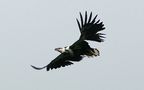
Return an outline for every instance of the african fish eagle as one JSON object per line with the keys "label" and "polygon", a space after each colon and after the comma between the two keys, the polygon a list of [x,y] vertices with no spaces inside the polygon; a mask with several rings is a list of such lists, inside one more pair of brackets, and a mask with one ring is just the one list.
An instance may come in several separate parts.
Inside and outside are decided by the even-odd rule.
{"label": "african fish eagle", "polygon": [[43,67],[39,68],[40,67],[36,67],[32,65],[31,66],[35,69],[40,70],[46,68],[47,72],[48,71],[51,69],[56,69],[58,68],[67,66],[73,64],[74,61],[79,62],[77,61],[81,61],[86,55],[88,57],[99,56],[99,50],[95,48],[91,48],[87,41],[87,40],[99,42],[103,42],[105,37],[102,35],[106,35],[102,33],[99,33],[99,31],[101,31],[105,29],[103,22],[102,22],[99,20],[96,21],[97,15],[92,19],[92,11],[89,16],[88,18],[87,12],[86,10],[85,14],[85,18],[83,18],[81,12],[80,15],[80,23],[77,18],[76,20],[81,34],[79,39],[74,43],[70,46],[62,48],[55,48],[56,51],[60,52],[60,55],[58,56],[47,65]]}

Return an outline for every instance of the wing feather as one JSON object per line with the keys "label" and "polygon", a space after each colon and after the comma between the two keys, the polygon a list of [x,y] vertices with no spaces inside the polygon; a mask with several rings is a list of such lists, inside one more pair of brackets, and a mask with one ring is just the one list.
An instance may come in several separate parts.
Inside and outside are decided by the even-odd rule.
{"label": "wing feather", "polygon": [[92,17],[92,13],[91,11],[90,16],[88,22],[89,24],[90,22]]}
{"label": "wing feather", "polygon": [[87,11],[85,11],[85,21],[84,26],[87,22]]}
{"label": "wing feather", "polygon": [[[85,19],[84,21],[81,12],[80,14],[80,18],[81,22],[80,20],[81,23],[79,23],[78,19],[76,19],[81,33],[81,35],[80,39],[85,40],[89,40],[94,41],[101,42],[105,41],[102,39],[104,38],[102,34],[100,33],[99,35],[99,32],[105,29],[103,22],[100,22],[100,20],[96,21],[96,19],[98,15],[95,15],[93,19],[92,18],[92,11],[90,14],[89,19],[87,16],[87,11],[85,11]],[[88,23],[87,21],[88,18]]]}
{"label": "wing feather", "polygon": [[83,18],[81,13],[80,13],[81,25],[82,28],[83,26]]}
{"label": "wing feather", "polygon": [[80,31],[81,31],[81,27],[79,22],[77,18],[76,20]]}

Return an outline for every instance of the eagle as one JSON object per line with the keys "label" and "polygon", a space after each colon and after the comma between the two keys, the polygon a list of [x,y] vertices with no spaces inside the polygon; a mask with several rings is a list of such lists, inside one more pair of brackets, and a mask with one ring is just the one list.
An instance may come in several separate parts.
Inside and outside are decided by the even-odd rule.
{"label": "eagle", "polygon": [[103,42],[105,37],[104,36],[105,34],[99,32],[105,29],[103,22],[101,22],[99,18],[99,20],[96,20],[96,19],[98,15],[96,15],[93,17],[92,18],[92,13],[91,11],[88,17],[87,12],[86,10],[85,13],[85,17],[82,16],[81,12],[79,13],[80,15],[80,22],[76,17],[76,19],[80,32],[81,35],[80,35],[79,39],[70,46],[67,46],[63,48],[55,48],[55,51],[57,51],[61,54],[59,55],[47,65],[43,67],[38,67],[31,65],[34,69],[39,70],[46,68],[47,71],[54,69],[56,69],[62,67],[68,66],[74,64],[74,62],[78,62],[82,60],[85,57],[95,57],[100,55],[99,49],[90,47],[89,43],[87,41],[91,40],[89,41]]}

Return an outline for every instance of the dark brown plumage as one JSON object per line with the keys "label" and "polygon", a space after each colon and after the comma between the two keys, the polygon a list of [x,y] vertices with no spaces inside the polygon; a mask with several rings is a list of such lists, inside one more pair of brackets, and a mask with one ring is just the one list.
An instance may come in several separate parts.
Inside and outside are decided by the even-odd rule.
{"label": "dark brown plumage", "polygon": [[99,42],[103,42],[104,40],[102,39],[106,37],[102,36],[106,34],[98,33],[101,31],[105,29],[103,22],[99,22],[101,21],[99,20],[96,21],[97,15],[92,19],[92,11],[90,14],[88,19],[87,10],[85,13],[85,19],[83,19],[81,12],[80,15],[80,20],[81,22],[77,21],[79,20],[77,19],[76,18],[78,26],[81,33],[79,40],[78,39],[75,43],[68,47],[62,48],[56,48],[55,50],[60,52],[61,54],[58,56],[47,65],[41,68],[40,68],[33,66],[31,66],[35,69],[40,70],[44,68],[47,68],[47,71],[51,70],[49,69],[54,69],[67,66],[73,64],[73,61],[77,62],[83,59],[84,56],[92,57],[95,56],[99,56],[99,52],[98,49],[94,48],[91,48],[88,43],[84,40],[89,40]]}

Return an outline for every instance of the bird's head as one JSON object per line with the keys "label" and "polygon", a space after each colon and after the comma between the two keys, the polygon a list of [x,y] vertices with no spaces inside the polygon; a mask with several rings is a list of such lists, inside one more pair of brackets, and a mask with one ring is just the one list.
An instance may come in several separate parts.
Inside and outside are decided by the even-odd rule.
{"label": "bird's head", "polygon": [[63,47],[65,48],[58,47],[60,48],[55,48],[55,51],[57,51],[61,53],[63,53],[70,48],[66,47]]}

